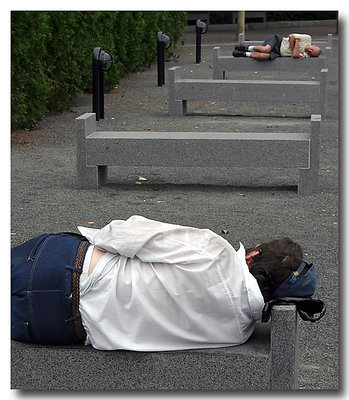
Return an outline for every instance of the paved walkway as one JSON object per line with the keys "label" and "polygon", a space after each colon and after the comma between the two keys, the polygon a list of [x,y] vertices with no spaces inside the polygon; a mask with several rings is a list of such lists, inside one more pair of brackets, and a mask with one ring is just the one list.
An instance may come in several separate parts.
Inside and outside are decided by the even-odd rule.
{"label": "paved walkway", "polygon": [[[318,271],[318,287],[316,296],[327,303],[328,311],[325,317],[316,324],[300,322],[300,384],[303,389],[337,389],[339,377],[338,336],[338,261],[339,238],[338,225],[338,69],[337,40],[334,36],[334,56],[330,67],[328,120],[322,124],[321,149],[321,194],[301,198],[296,193],[297,171],[188,168],[145,168],[139,167],[110,169],[110,183],[98,191],[79,191],[76,185],[74,119],[85,112],[91,112],[92,97],[87,94],[81,95],[69,111],[58,115],[47,115],[33,132],[17,132],[13,134],[11,166],[11,212],[11,244],[15,245],[45,231],[75,231],[77,225],[103,226],[113,219],[125,219],[134,214],[168,222],[208,228],[220,234],[223,228],[228,230],[227,240],[236,248],[240,241],[248,246],[286,234],[303,245],[306,259],[315,263]],[[155,64],[148,69],[126,76],[112,92],[105,95],[105,119],[99,122],[99,129],[123,130],[186,131],[261,131],[265,132],[309,130],[309,119],[297,117],[302,109],[297,105],[287,108],[274,105],[220,103],[211,101],[189,104],[189,115],[185,117],[169,117],[167,110],[167,86],[157,87],[157,69]],[[195,65],[195,33],[184,34],[184,44],[177,45],[175,58],[166,64],[166,68],[176,64],[184,67],[184,76],[198,78],[212,76],[212,45],[221,45],[224,53],[231,54],[233,32],[210,30],[203,38],[201,65]],[[334,30],[334,26],[324,26],[313,33],[314,37],[324,38]],[[269,31],[247,32],[248,39],[264,39]],[[140,185],[135,183],[140,175],[148,179]],[[301,30],[312,34],[312,29],[307,27]],[[310,79],[304,75],[298,79]]]}

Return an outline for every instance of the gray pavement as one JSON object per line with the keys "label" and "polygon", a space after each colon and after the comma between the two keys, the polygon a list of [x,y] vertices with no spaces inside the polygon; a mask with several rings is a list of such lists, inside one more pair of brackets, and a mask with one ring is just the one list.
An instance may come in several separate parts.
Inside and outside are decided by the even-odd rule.
{"label": "gray pavement", "polygon": [[[334,33],[333,58],[330,66],[328,119],[322,124],[321,142],[320,191],[318,195],[299,197],[296,190],[297,170],[268,170],[188,168],[110,168],[109,183],[98,191],[79,191],[76,186],[74,119],[83,113],[92,111],[92,95],[82,93],[70,110],[59,115],[47,115],[34,131],[15,132],[12,136],[11,175],[11,245],[15,245],[43,232],[76,231],[77,224],[101,227],[113,219],[125,219],[134,214],[168,222],[208,228],[220,234],[223,228],[230,232],[224,237],[236,248],[240,241],[247,246],[277,237],[287,235],[302,244],[307,259],[317,265],[318,285],[316,297],[326,302],[328,310],[326,316],[316,324],[300,322],[300,387],[306,390],[337,390],[339,386],[339,238],[338,85],[338,59],[337,38],[334,25],[297,28],[298,33],[311,33],[315,39],[325,39],[328,33]],[[105,96],[105,119],[97,123],[100,130],[206,131],[287,132],[309,130],[310,119],[299,117],[300,105],[290,107],[273,104],[239,104],[207,101],[188,105],[189,115],[184,117],[169,117],[167,107],[167,86],[157,87],[157,69],[155,64],[148,69],[126,76],[118,86]],[[232,54],[234,34],[231,30],[211,30],[202,37],[202,64],[195,64],[195,32],[185,32],[183,44],[177,44],[174,59],[166,63],[166,70],[175,64],[184,67],[183,77],[212,78],[212,46],[221,45],[223,54]],[[261,40],[271,32],[266,29],[246,32],[247,39]],[[148,180],[135,185],[140,175]],[[242,72],[236,79],[244,79],[249,74]],[[282,72],[269,78],[285,77]],[[303,74],[296,79],[312,79]],[[271,33],[285,33],[281,28]],[[257,73],[252,78],[261,78]]]}

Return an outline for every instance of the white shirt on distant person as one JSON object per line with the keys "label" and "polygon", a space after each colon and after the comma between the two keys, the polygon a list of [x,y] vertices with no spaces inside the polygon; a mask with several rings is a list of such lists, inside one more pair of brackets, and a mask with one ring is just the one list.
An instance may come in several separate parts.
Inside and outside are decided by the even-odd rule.
{"label": "white shirt on distant person", "polygon": [[[301,56],[301,58],[309,57],[309,56],[305,50],[306,46],[311,45],[312,39],[310,35],[306,34],[293,34],[294,38],[299,40],[299,52]],[[281,43],[280,49],[280,53],[282,57],[292,57],[292,49],[290,48],[289,41],[289,37],[284,37]]]}

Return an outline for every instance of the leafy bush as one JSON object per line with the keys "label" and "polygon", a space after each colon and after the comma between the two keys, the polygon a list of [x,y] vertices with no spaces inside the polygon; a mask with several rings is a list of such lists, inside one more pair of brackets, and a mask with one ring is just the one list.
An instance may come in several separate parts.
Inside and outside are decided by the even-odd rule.
{"label": "leafy bush", "polygon": [[[46,46],[49,39],[50,33],[48,25],[48,14],[39,12],[34,14],[28,12],[12,13],[12,27],[11,50],[12,61],[11,76],[11,111],[15,121],[15,126],[23,126],[32,127],[36,121],[40,120],[45,112],[51,86],[46,67]],[[13,24],[13,19],[17,20],[15,26]]]}
{"label": "leafy bush", "polygon": [[111,52],[114,60],[114,66],[105,76],[105,85],[107,90],[118,84],[124,74],[139,70],[145,66],[149,67],[152,62],[156,60],[156,32],[160,30],[170,35],[174,44],[182,35],[186,22],[186,12],[154,11],[54,11],[47,12],[35,11],[13,11],[11,16],[11,95],[12,129],[31,128],[39,121],[47,111],[60,112],[67,108],[75,98],[78,92],[92,90],[92,51],[94,47],[100,46]]}

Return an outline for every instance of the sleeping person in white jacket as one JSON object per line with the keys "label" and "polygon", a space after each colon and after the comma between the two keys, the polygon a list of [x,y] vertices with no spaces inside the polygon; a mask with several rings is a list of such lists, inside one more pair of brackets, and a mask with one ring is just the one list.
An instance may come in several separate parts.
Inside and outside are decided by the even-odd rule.
{"label": "sleeping person in white jacket", "polygon": [[[79,265],[76,261],[73,267],[66,267],[65,272],[72,269],[73,273],[81,269],[78,311],[71,319],[76,323],[80,317],[85,335],[79,340],[101,350],[160,351],[222,347],[242,344],[251,336],[256,322],[260,320],[264,302],[269,300],[274,292],[302,262],[302,248],[288,237],[257,245],[246,251],[242,243],[237,251],[222,237],[209,230],[176,225],[155,221],[139,216],[133,216],[126,220],[114,220],[101,229],[78,227],[82,237],[49,235],[34,245],[35,249],[34,263],[37,270],[41,262],[45,271],[51,268],[45,250],[45,241],[54,245],[54,240],[74,240],[87,244]],[[49,320],[48,315],[34,325],[28,316],[21,316],[14,300],[12,306],[16,315],[14,320],[25,319],[28,327],[26,339],[12,336],[16,340],[40,342],[40,323],[46,324],[45,332],[47,344]],[[13,255],[13,281],[18,282],[19,255]],[[57,335],[60,329],[62,338],[67,336],[57,325],[52,335]],[[54,315],[59,306],[52,305],[50,309]],[[70,299],[74,298],[74,290],[72,285]],[[73,327],[69,334],[74,336],[75,331]],[[65,317],[66,326],[70,319]],[[70,248],[69,257],[74,252]],[[46,249],[51,255],[53,250]]]}

